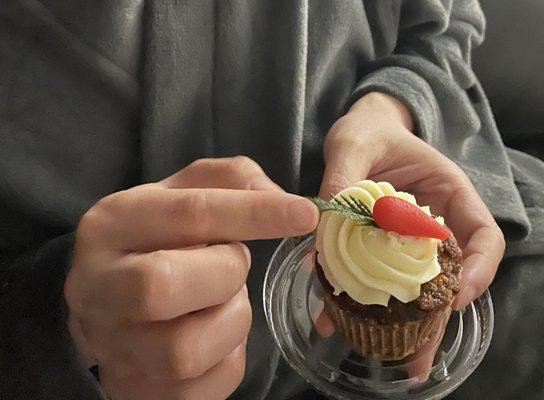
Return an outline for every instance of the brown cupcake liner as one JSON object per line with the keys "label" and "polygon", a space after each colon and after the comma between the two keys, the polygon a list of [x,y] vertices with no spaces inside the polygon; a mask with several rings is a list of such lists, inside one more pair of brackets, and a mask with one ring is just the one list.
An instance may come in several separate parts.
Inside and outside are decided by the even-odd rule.
{"label": "brown cupcake liner", "polygon": [[382,324],[374,319],[368,319],[341,308],[334,300],[331,293],[325,293],[325,309],[343,338],[353,350],[363,357],[384,361],[393,361],[400,360],[418,351],[432,339],[436,340],[440,338],[440,330],[444,328],[449,318],[451,311],[451,305],[437,310],[431,311],[424,319],[386,324]]}

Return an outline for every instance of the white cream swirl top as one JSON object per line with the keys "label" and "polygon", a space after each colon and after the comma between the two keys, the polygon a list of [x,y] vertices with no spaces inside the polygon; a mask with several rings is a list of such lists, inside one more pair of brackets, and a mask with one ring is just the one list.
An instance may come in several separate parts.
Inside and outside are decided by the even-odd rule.
{"label": "white cream swirl top", "polygon": [[[335,296],[345,291],[353,299],[362,304],[377,304],[387,306],[391,295],[406,303],[419,298],[421,285],[437,276],[441,270],[437,259],[438,239],[416,237],[401,235],[371,226],[361,226],[355,221],[347,219],[336,213],[329,211],[323,213],[317,229],[316,241],[317,257],[327,279],[333,288]],[[396,191],[390,183],[365,180],[357,183],[353,186],[342,190],[338,195],[351,196],[362,201],[372,210],[375,201],[380,197],[386,195],[399,197],[417,206],[415,197],[409,193]],[[426,214],[431,215],[429,207],[420,207]],[[440,216],[435,219],[443,225],[444,221]]]}

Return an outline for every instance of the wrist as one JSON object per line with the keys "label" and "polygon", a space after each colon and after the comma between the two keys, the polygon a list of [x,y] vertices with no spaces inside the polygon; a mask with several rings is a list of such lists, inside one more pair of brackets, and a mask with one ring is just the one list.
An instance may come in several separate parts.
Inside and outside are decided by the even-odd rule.
{"label": "wrist", "polygon": [[365,114],[368,116],[378,116],[381,118],[386,118],[390,120],[394,120],[401,124],[410,131],[413,131],[414,123],[411,114],[405,104],[393,96],[380,92],[370,92],[354,103],[349,110],[348,113],[354,113]]}

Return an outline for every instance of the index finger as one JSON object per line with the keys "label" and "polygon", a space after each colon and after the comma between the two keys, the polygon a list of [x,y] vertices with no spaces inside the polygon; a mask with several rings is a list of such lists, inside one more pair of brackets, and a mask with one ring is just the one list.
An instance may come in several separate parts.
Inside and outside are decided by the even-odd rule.
{"label": "index finger", "polygon": [[283,189],[271,180],[257,163],[249,158],[244,156],[236,156],[238,157],[216,158],[207,158],[197,160],[181,170],[159,182],[158,185],[163,187],[175,189],[190,188],[217,188],[251,190],[268,190],[283,191]]}
{"label": "index finger", "polygon": [[144,190],[128,190],[119,194],[105,204],[102,208],[106,214],[98,218],[105,225],[100,230],[103,234],[101,239],[112,249],[134,251],[150,251],[160,249],[178,248],[203,243],[239,241],[261,239],[268,239],[307,234],[316,227],[319,217],[317,208],[309,201],[299,196],[278,191],[264,191],[217,189],[168,189],[157,187],[149,187]]}

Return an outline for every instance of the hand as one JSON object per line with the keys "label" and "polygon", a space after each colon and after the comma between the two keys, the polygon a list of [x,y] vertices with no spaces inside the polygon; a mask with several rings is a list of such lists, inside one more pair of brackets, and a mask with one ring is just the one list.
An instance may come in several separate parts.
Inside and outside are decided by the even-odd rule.
{"label": "hand", "polygon": [[[359,180],[367,178],[377,181],[389,181],[397,188],[415,194],[419,204],[430,205],[433,213],[443,216],[463,251],[463,271],[460,284],[460,291],[454,302],[454,308],[461,309],[482,294],[492,281],[499,263],[503,256],[505,245],[503,234],[467,176],[455,163],[411,133],[412,121],[409,113],[402,103],[388,95],[380,93],[370,93],[355,103],[347,114],[335,123],[325,139],[324,154],[326,167],[320,193],[321,197],[326,198]],[[320,326],[328,326],[322,321]]]}
{"label": "hand", "polygon": [[72,267],[65,284],[65,296],[69,311],[69,328],[77,348],[90,365],[98,363],[102,387],[111,400],[132,399],[224,399],[235,390],[244,376],[245,360],[245,341],[251,325],[251,309],[245,284],[250,264],[250,252],[241,240],[265,239],[310,233],[317,224],[318,214],[311,202],[284,192],[268,178],[256,163],[244,157],[224,159],[202,159],[161,182],[138,186],[103,198],[83,216],[77,229]]}

